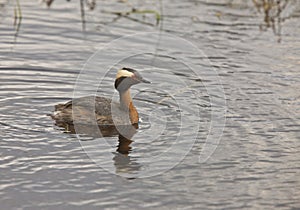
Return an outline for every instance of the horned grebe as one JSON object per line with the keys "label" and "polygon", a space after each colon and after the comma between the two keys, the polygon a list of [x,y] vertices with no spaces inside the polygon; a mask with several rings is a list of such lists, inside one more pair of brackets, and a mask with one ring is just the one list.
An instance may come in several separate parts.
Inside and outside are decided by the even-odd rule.
{"label": "horned grebe", "polygon": [[133,104],[129,89],[133,85],[140,83],[151,83],[143,78],[136,70],[129,68],[124,67],[118,71],[116,77],[114,85],[116,90],[119,92],[120,99],[120,103],[114,102],[108,98],[97,96],[88,96],[74,99],[64,104],[59,104],[55,106],[55,112],[50,116],[55,120],[57,125],[63,127],[73,125],[74,121],[81,124],[88,124],[96,120],[98,125],[103,126],[130,125],[137,125],[139,120],[139,116],[137,110]]}

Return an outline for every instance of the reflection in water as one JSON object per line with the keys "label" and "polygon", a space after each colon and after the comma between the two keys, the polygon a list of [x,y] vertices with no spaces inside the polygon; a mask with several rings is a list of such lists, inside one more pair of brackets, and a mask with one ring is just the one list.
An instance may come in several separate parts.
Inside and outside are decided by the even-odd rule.
{"label": "reflection in water", "polygon": [[119,142],[118,146],[117,151],[122,154],[127,155],[129,154],[129,151],[131,151],[131,147],[130,145],[133,141],[121,135],[119,135]]}
{"label": "reflection in water", "polygon": [[291,2],[288,0],[252,0],[255,6],[259,12],[263,12],[264,14],[264,24],[261,24],[260,27],[261,30],[266,30],[269,28],[273,29],[274,34],[278,36],[278,42],[282,41],[281,40],[281,34],[282,22],[284,22],[290,16],[285,17],[281,17],[283,12],[287,7],[287,5]]}
{"label": "reflection in water", "polygon": [[[118,143],[116,151],[113,158],[115,169],[117,174],[120,173],[131,173],[139,170],[141,166],[137,162],[133,161],[129,155],[132,149],[130,145],[133,141],[131,140],[135,133],[137,132],[138,126],[137,124],[133,125],[128,125],[116,126],[112,125],[106,126],[87,124],[77,124],[75,125],[71,123],[63,122],[56,122],[56,125],[65,129],[65,132],[73,134],[80,134],[86,135],[93,138],[92,140],[101,138],[101,140],[106,141],[105,137],[114,137],[118,136]],[[97,147],[97,140],[89,143],[91,144],[95,143],[94,147]],[[103,155],[100,150],[100,152],[98,155]]]}
{"label": "reflection in water", "polygon": [[[137,171],[141,168],[140,164],[133,160],[129,155],[132,149],[130,145],[133,141],[131,139],[136,132],[138,127],[129,125],[127,126],[118,126],[112,127],[114,126],[105,127],[101,126],[85,125],[75,125],[67,125],[70,133],[75,134],[82,134],[87,135],[94,138],[92,140],[97,138],[104,142],[107,139],[102,137],[114,137],[118,136],[118,143],[116,151],[112,159],[114,163],[115,170],[117,174],[124,173],[133,173]],[[95,148],[99,146],[97,141],[92,141],[89,143],[90,147],[93,143]],[[99,150],[98,156],[104,155],[106,154]],[[82,144],[83,146],[86,144]]]}
{"label": "reflection in water", "polygon": [[130,145],[133,141],[121,135],[119,135],[119,143],[117,147],[117,152],[119,153],[115,153],[115,155],[113,159],[115,168],[116,170],[116,174],[126,173],[127,174],[131,174],[140,170],[141,166],[140,164],[133,160],[131,159],[133,158],[128,155],[129,154],[131,150],[131,146]]}

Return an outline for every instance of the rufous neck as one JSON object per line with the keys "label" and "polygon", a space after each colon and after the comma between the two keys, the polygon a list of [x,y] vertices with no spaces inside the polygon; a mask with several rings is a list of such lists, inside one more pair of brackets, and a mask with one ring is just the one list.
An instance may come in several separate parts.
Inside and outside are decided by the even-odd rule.
{"label": "rufous neck", "polygon": [[129,107],[132,102],[132,99],[130,94],[130,90],[128,88],[128,90],[120,92],[119,91],[120,96],[120,100],[121,108],[123,108],[125,110],[129,110]]}

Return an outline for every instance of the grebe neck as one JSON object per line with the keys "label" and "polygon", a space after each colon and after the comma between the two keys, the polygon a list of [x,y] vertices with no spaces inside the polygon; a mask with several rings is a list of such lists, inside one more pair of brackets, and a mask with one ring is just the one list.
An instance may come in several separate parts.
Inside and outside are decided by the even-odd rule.
{"label": "grebe neck", "polygon": [[128,90],[120,92],[119,91],[120,97],[120,102],[121,108],[128,111],[130,106],[132,103],[132,99],[130,94],[130,90],[128,88]]}
{"label": "grebe neck", "polygon": [[120,96],[120,106],[124,111],[128,112],[131,124],[137,124],[139,120],[139,116],[137,111],[133,104],[129,89],[128,90],[119,92]]}

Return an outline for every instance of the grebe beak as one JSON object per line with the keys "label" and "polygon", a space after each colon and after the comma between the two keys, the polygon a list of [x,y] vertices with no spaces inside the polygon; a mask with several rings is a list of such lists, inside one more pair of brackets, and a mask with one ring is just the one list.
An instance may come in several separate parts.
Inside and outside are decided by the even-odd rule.
{"label": "grebe beak", "polygon": [[147,80],[142,78],[140,81],[140,82],[145,83],[151,83],[151,82]]}

